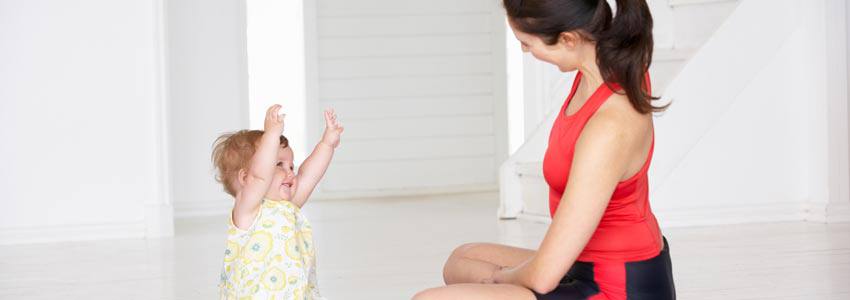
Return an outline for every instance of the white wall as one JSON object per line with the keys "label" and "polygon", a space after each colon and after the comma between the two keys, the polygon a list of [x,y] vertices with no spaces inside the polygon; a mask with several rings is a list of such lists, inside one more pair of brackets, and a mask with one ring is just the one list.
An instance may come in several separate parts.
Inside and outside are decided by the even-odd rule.
{"label": "white wall", "polygon": [[[335,107],[346,129],[341,145],[319,192],[326,197],[344,197],[466,190],[495,189],[496,168],[507,155],[505,99],[504,18],[498,3],[490,0],[456,1],[374,0],[368,1],[322,0],[315,3],[316,88],[309,101],[316,101],[312,110],[308,105],[308,118],[324,107]],[[314,122],[315,128],[308,132],[311,137],[320,135],[321,126]]]}
{"label": "white wall", "polygon": [[183,216],[226,213],[232,205],[232,198],[223,191],[221,185],[215,182],[213,168],[210,158],[213,142],[221,133],[248,128],[248,112],[245,2],[229,0],[170,0],[167,8],[168,26],[169,96],[169,120],[172,185],[176,215]]}
{"label": "white wall", "polygon": [[[805,37],[797,33],[794,38],[783,45],[781,50],[771,61],[727,106],[718,100],[715,105],[725,107],[706,130],[694,131],[686,127],[682,130],[698,137],[696,145],[680,144],[675,127],[684,127],[667,121],[663,118],[682,112],[679,106],[688,106],[691,99],[677,98],[666,115],[659,118],[656,157],[659,161],[678,150],[673,148],[689,148],[688,153],[672,166],[661,163],[654,166],[652,179],[655,188],[651,199],[663,225],[686,225],[749,221],[769,221],[801,219],[804,203],[808,198],[808,156],[810,152],[806,149],[809,125],[807,107],[799,102],[807,98],[803,91],[815,88],[812,81],[785,74],[804,74],[799,62]],[[692,122],[702,122],[705,116],[716,114],[712,111],[696,116],[690,114]],[[669,169],[667,176],[658,175]],[[722,76],[721,72],[708,77]],[[786,89],[777,87],[795,87]],[[706,214],[694,214],[701,211]]]}
{"label": "white wall", "polygon": [[843,123],[832,114],[837,107],[846,112],[846,79],[834,71],[834,65],[845,65],[844,61],[836,61],[834,57],[846,55],[846,50],[835,48],[834,39],[843,39],[844,33],[837,34],[831,28],[829,1],[788,1],[747,0],[743,2],[717,33],[692,60],[673,83],[666,97],[673,100],[673,106],[657,120],[657,146],[651,176],[653,205],[663,225],[687,225],[771,221],[810,220],[818,221],[843,219],[832,203],[846,195],[846,185],[834,184],[847,177],[837,170],[847,170],[846,147],[834,142],[846,136],[846,118]]}
{"label": "white wall", "polygon": [[26,242],[170,235],[172,230],[169,197],[167,189],[163,122],[161,6],[159,1],[101,0],[62,1],[58,0],[41,0],[25,1],[1,0],[0,5],[0,139],[0,154],[4,159],[0,175],[0,244]]}

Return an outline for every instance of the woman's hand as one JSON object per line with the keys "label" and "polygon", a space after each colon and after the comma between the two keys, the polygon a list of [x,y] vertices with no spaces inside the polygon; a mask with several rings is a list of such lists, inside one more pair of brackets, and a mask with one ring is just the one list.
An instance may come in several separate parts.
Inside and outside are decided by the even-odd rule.
{"label": "woman's hand", "polygon": [[339,145],[340,137],[344,129],[340,124],[335,113],[333,109],[329,109],[324,111],[324,117],[326,122],[326,126],[321,142],[333,148],[335,148]]}
{"label": "woman's hand", "polygon": [[516,273],[516,268],[512,267],[507,267],[503,266],[498,269],[494,271],[490,278],[486,278],[481,281],[482,284],[508,284],[513,283],[513,279]]}
{"label": "woman's hand", "polygon": [[503,267],[499,270],[493,273],[493,279],[494,283],[501,284],[516,284],[517,268],[513,267]]}

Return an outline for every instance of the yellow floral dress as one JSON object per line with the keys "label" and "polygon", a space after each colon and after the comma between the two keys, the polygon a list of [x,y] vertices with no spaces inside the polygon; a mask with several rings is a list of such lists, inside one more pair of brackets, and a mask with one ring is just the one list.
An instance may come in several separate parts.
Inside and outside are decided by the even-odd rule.
{"label": "yellow floral dress", "polygon": [[258,215],[248,230],[238,229],[230,219],[223,267],[219,286],[221,299],[310,299],[315,300],[322,299],[317,287],[316,272],[316,253],[313,243],[311,226],[298,207],[289,201],[274,201],[265,199],[262,204]]}

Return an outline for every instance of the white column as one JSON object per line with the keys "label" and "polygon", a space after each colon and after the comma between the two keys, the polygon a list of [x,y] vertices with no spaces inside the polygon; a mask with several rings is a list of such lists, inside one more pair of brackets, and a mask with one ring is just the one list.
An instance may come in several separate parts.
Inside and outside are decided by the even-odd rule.
{"label": "white column", "polygon": [[249,115],[251,129],[262,129],[266,109],[273,104],[283,105],[282,113],[287,114],[284,134],[290,140],[295,156],[296,167],[312,149],[312,144],[306,143],[305,61],[304,34],[304,10],[302,1],[251,0],[247,2],[247,29]]}
{"label": "white column", "polygon": [[169,146],[168,136],[168,82],[166,21],[165,0],[154,0],[153,5],[153,45],[153,60],[156,77],[153,84],[154,88],[153,96],[156,100],[156,130],[157,135],[156,142],[156,152],[155,157],[157,167],[155,171],[158,179],[155,183],[156,189],[154,198],[148,199],[145,204],[146,237],[165,237],[174,235],[174,218],[171,185]]}
{"label": "white column", "polygon": [[[813,147],[812,190],[812,202],[807,219],[820,222],[850,222],[850,173],[850,163],[848,163],[848,124],[847,118],[848,106],[848,86],[847,55],[847,40],[846,5],[843,0],[826,0],[822,8],[823,22],[816,24],[815,28],[821,27],[824,33],[823,38],[824,45],[825,97],[822,110],[816,111],[816,114],[822,114],[822,118],[813,117],[813,130],[817,131],[825,129],[825,133],[821,132],[813,132],[813,136],[820,136],[819,143],[823,143],[824,147]],[[822,22],[815,18],[809,22]]]}

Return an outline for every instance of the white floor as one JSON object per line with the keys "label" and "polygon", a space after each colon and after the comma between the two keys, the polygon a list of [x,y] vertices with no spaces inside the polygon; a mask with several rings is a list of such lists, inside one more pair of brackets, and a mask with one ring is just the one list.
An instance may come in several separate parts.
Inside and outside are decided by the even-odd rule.
{"label": "white floor", "polygon": [[[524,221],[499,221],[495,218],[496,194],[476,194],[425,198],[316,202],[307,204],[306,212],[314,225],[319,253],[319,272],[321,289],[329,299],[408,299],[416,290],[441,284],[441,263],[454,247],[465,242],[479,241],[498,242],[527,247],[537,246],[547,225]],[[0,299],[213,299],[217,297],[216,285],[223,251],[224,217],[178,220],[175,238],[148,240],[124,240],[8,246],[0,247]],[[816,224],[799,222],[787,223],[666,229],[665,234],[670,241],[679,299],[850,299],[850,224]]]}

